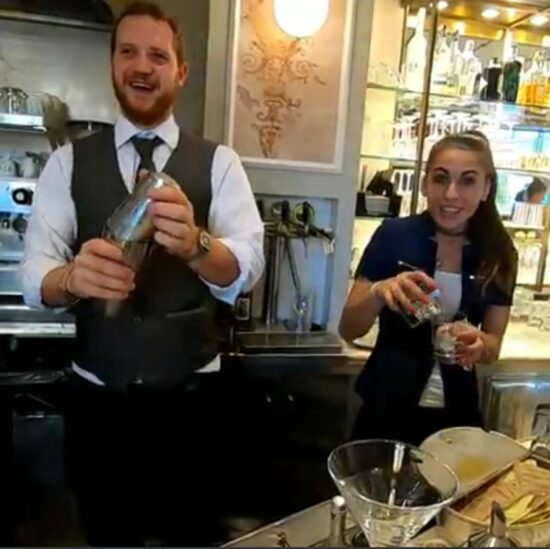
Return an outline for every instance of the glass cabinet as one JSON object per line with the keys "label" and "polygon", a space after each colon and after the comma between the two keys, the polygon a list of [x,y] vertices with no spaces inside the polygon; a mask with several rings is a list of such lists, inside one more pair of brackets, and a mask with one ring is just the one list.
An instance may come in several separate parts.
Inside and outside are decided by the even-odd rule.
{"label": "glass cabinet", "polygon": [[[550,48],[550,20],[546,13],[549,6],[501,1],[498,9],[488,2],[450,0],[446,2],[375,0],[366,99],[361,168],[358,186],[351,273],[355,270],[359,258],[372,233],[384,217],[422,212],[425,205],[420,189],[425,162],[433,145],[446,134],[480,129],[490,141],[498,174],[497,207],[518,249],[520,260],[519,284],[539,289],[550,284],[550,262],[547,251],[549,231],[548,201],[550,187],[539,204],[522,203],[528,186],[536,179],[550,186]],[[389,182],[400,198],[396,201],[380,195],[380,189]],[[388,40],[388,23],[395,32],[395,41]]]}

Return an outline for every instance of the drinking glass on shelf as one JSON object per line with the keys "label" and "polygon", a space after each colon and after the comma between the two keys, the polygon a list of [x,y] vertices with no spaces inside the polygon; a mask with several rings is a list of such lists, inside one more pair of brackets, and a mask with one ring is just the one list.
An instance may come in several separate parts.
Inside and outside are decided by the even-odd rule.
{"label": "drinking glass on shelf", "polygon": [[521,322],[527,320],[529,316],[531,302],[533,297],[531,292],[525,288],[520,287],[515,290],[513,304],[511,308],[511,321]]}
{"label": "drinking glass on shelf", "polygon": [[369,83],[381,86],[392,87],[398,87],[400,84],[400,76],[398,72],[385,63],[381,63],[372,66],[368,72],[368,79]]}
{"label": "drinking glass on shelf", "polygon": [[550,332],[550,302],[546,301],[542,303],[542,321],[540,329],[546,332]]}
{"label": "drinking glass on shelf", "polygon": [[541,328],[543,323],[544,309],[544,303],[540,301],[533,301],[531,305],[527,325],[530,327]]}
{"label": "drinking glass on shelf", "polygon": [[523,290],[525,297],[521,305],[520,312],[520,317],[521,321],[526,322],[528,321],[529,316],[534,297],[533,292],[525,288],[521,290]]}

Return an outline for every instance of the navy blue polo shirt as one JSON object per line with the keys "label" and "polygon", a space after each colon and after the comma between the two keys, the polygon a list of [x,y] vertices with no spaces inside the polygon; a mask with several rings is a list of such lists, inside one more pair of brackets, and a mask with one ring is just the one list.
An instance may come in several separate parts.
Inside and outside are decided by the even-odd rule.
{"label": "navy blue polo shirt", "polygon": [[[373,351],[357,383],[357,391],[379,415],[401,414],[416,407],[434,364],[431,331],[429,322],[416,328],[410,328],[400,315],[385,307],[379,317],[379,334]],[[435,239],[435,225],[430,215],[426,212],[419,215],[385,220],[376,231],[364,252],[356,273],[356,278],[365,278],[373,282],[393,277],[403,271],[399,261],[418,267],[433,278],[436,267],[437,243]],[[460,309],[474,326],[480,326],[490,305],[508,306],[512,305],[513,289],[507,294],[490,282],[484,290],[483,280],[476,276],[482,255],[472,243],[464,245],[462,263],[462,296]],[[472,414],[478,415],[478,396],[475,372],[467,372],[455,365],[442,367],[446,406],[465,414],[465,423]]]}

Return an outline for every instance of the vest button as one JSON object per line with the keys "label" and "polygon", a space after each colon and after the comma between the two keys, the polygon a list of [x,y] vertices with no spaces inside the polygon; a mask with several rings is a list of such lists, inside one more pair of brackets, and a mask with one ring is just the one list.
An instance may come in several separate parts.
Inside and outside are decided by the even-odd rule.
{"label": "vest button", "polygon": [[140,323],[142,320],[143,319],[139,316],[134,316],[134,319],[133,319],[135,323]]}
{"label": "vest button", "polygon": [[143,379],[139,377],[136,377],[136,379],[134,381],[135,384],[140,385],[144,383]]}

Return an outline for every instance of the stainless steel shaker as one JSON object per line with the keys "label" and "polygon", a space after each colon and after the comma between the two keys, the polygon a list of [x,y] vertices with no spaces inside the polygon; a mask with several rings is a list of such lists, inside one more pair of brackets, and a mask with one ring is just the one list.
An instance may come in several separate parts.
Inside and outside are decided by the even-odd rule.
{"label": "stainless steel shaker", "polygon": [[[137,273],[141,267],[151,245],[154,233],[154,227],[152,219],[149,213],[149,207],[152,201],[148,193],[153,189],[168,186],[176,186],[178,185],[162,173],[152,172],[146,178],[137,183],[133,191],[119,206],[107,220],[103,234],[103,238],[122,248],[124,258],[128,265]],[[110,317],[115,316],[119,313],[124,302],[123,300],[106,300],[104,314]]]}

